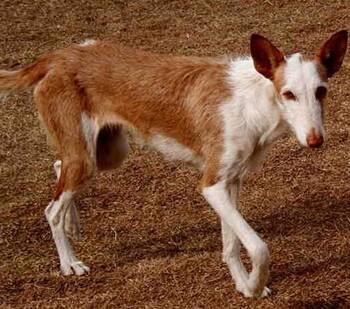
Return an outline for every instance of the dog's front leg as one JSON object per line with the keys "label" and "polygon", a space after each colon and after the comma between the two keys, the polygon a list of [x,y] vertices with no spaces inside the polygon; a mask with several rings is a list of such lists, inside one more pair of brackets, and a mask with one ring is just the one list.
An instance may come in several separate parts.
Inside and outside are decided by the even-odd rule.
{"label": "dog's front leg", "polygon": [[[244,294],[248,289],[248,283],[249,277],[247,272],[240,258],[241,242],[237,236],[227,223],[223,220],[221,220],[222,241],[223,247],[223,261],[227,264],[231,274],[235,282],[236,288],[238,291]],[[230,186],[230,192],[231,198],[234,204],[236,201],[236,207],[239,211],[239,191],[240,187],[239,180]]]}
{"label": "dog's front leg", "polygon": [[[227,256],[228,263],[235,280],[238,278],[237,287],[246,297],[262,297],[268,294],[268,290],[265,286],[267,282],[269,273],[269,252],[267,246],[243,218],[237,208],[237,202],[234,193],[231,200],[231,198],[226,181],[222,181],[210,186],[204,187],[202,191],[205,198],[218,214],[223,223],[223,232],[224,252]],[[253,268],[248,277],[245,272],[244,267],[239,259],[239,245],[238,238],[247,250],[253,264]],[[230,250],[230,254],[226,253]],[[236,188],[237,192],[238,195],[238,188]]]}

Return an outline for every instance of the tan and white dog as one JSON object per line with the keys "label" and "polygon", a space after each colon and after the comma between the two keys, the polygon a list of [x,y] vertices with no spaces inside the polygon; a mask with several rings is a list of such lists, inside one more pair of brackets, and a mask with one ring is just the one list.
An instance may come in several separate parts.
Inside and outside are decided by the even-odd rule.
{"label": "tan and white dog", "polygon": [[[297,53],[287,57],[267,39],[254,33],[250,40],[251,56],[244,58],[211,58],[168,56],[130,49],[108,41],[90,41],[46,54],[27,67],[16,71],[0,71],[0,92],[5,93],[33,86],[35,102],[42,121],[61,158],[54,164],[58,179],[57,187],[52,200],[45,211],[59,255],[61,272],[66,275],[73,274],[81,275],[89,272],[89,268],[75,256],[68,239],[79,234],[78,213],[73,201],[75,193],[91,178],[95,171],[117,167],[125,157],[129,149],[125,131],[129,129],[136,130],[146,142],[169,158],[194,163],[202,172],[201,189],[204,197],[220,217],[222,227],[223,249],[223,259],[227,263],[238,290],[248,297],[261,297],[268,294],[269,254],[267,246],[239,213],[238,199],[240,182],[247,170],[259,163],[268,145],[289,128],[293,131],[301,145],[318,148],[323,142],[323,104],[328,88],[327,80],[340,69],[347,47],[347,31],[343,30],[334,34],[325,42],[311,60]],[[252,261],[252,271],[248,274],[240,259],[240,244],[246,248]]]}

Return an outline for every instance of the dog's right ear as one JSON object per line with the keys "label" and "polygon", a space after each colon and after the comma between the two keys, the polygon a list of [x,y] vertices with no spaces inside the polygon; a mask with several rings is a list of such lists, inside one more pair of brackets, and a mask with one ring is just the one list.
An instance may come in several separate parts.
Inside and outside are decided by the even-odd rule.
{"label": "dog's right ear", "polygon": [[285,61],[283,53],[272,44],[269,40],[262,36],[257,34],[251,34],[250,47],[251,55],[254,61],[254,65],[256,70],[268,79],[273,80],[274,74],[278,67]]}

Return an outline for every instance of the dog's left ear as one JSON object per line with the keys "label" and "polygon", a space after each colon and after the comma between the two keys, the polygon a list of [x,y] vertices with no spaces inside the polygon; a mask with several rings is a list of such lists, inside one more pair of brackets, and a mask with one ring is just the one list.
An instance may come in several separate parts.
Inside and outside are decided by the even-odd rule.
{"label": "dog's left ear", "polygon": [[251,55],[254,61],[254,65],[256,70],[267,78],[273,81],[274,74],[281,63],[285,62],[283,53],[269,41],[269,40],[262,36],[257,34],[251,34],[250,47]]}
{"label": "dog's left ear", "polygon": [[320,62],[326,69],[327,77],[331,77],[339,70],[341,66],[347,49],[348,39],[348,33],[345,29],[334,34],[324,43],[319,51],[316,55],[316,60]]}

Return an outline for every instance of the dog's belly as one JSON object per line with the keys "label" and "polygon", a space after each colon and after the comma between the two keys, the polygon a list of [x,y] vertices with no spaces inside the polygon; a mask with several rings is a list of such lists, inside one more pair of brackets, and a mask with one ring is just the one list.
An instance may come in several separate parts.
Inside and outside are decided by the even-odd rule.
{"label": "dog's belly", "polygon": [[174,139],[160,134],[156,134],[148,138],[146,143],[151,147],[155,149],[162,154],[168,160],[175,160],[192,163],[201,170],[203,163],[202,158],[195,154],[192,150],[178,142]]}

